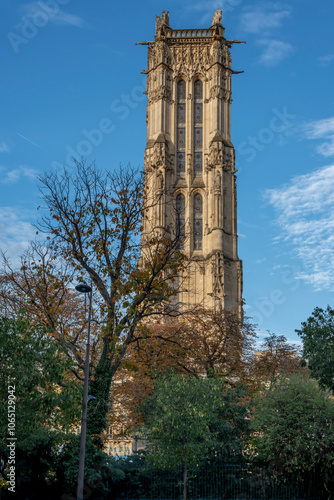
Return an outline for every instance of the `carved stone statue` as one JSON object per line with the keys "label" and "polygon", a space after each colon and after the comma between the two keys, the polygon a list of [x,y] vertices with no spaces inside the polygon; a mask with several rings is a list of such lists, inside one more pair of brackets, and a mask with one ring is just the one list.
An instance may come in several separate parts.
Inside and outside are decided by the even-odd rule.
{"label": "carved stone statue", "polygon": [[160,16],[156,15],[155,17],[156,23],[156,33],[160,30],[161,24],[161,20]]}
{"label": "carved stone statue", "polygon": [[221,190],[221,175],[219,171],[217,171],[214,182],[216,194],[220,194]]}
{"label": "carved stone statue", "polygon": [[157,189],[158,191],[162,191],[164,186],[164,183],[163,174],[159,171],[157,175]]}
{"label": "carved stone statue", "polygon": [[161,21],[162,23],[167,25],[168,27],[169,25],[169,11],[165,12],[165,10],[162,10]]}
{"label": "carved stone statue", "polygon": [[222,10],[218,8],[214,14],[212,22],[212,26],[216,25],[217,24],[221,24],[222,22]]}
{"label": "carved stone statue", "polygon": [[170,26],[169,23],[169,12],[166,13],[163,9],[161,17],[157,15],[156,18],[156,33],[161,30],[162,25]]}

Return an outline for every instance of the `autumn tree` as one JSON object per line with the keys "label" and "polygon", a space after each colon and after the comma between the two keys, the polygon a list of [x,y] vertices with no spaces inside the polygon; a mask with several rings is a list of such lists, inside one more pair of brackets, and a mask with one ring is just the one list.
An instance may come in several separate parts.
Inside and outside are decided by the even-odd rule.
{"label": "autumn tree", "polygon": [[[76,363],[71,365],[71,370],[80,381],[82,379],[80,369],[84,364],[84,352],[86,331],[85,304],[72,287],[75,279],[75,273],[70,263],[58,257],[48,242],[44,243],[33,241],[20,258],[20,264],[17,268],[13,268],[7,255],[2,254],[2,269],[0,275],[0,309],[6,317],[14,319],[20,318],[23,310],[34,326],[43,328],[43,335],[54,339],[63,347],[69,358],[75,359]],[[98,337],[96,333],[99,327],[95,313],[92,328],[92,361],[94,362],[95,352],[98,348]]]}
{"label": "autumn tree", "polygon": [[109,423],[112,428],[113,435],[127,435],[143,423],[142,415],[138,410],[144,400],[154,392],[154,385],[158,376],[173,369],[176,374],[186,374],[179,361],[185,356],[184,348],[180,342],[180,329],[178,323],[174,321],[170,324],[153,324],[143,325],[134,342],[130,345],[119,369],[114,378],[112,392],[112,404],[113,410],[109,416]]}
{"label": "autumn tree", "polygon": [[285,336],[269,332],[269,336],[265,338],[261,344],[261,349],[255,352],[251,373],[254,384],[254,388],[256,387],[259,389],[265,386],[271,388],[278,381],[281,376],[285,377],[296,373],[307,372],[306,368],[301,367],[301,355],[298,348],[288,342]]}
{"label": "autumn tree", "polygon": [[[111,382],[130,344],[134,342],[139,324],[149,318],[160,317],[170,313],[170,298],[178,292],[173,283],[183,265],[184,259],[179,247],[177,238],[173,238],[167,233],[162,234],[152,231],[149,240],[140,242],[142,215],[148,206],[156,201],[143,196],[143,177],[137,169],[123,168],[116,172],[100,171],[93,165],[88,165],[83,162],[76,162],[76,168],[70,171],[46,173],[40,180],[43,203],[41,210],[43,214],[37,226],[38,232],[46,234],[51,254],[71,269],[65,276],[67,293],[74,293],[69,281],[88,280],[94,288],[94,315],[98,327],[96,333],[99,343],[89,391],[96,399],[90,403],[88,418],[88,432],[98,438],[105,427]],[[70,334],[68,340],[72,354],[83,368],[81,357],[82,349],[77,337],[78,331],[69,326]],[[26,282],[22,288],[27,303],[32,303],[35,290]],[[34,260],[28,265],[37,277],[43,274],[43,263]],[[51,294],[42,305],[44,311],[54,306],[55,294]],[[57,275],[57,264],[51,260],[46,278]],[[21,273],[26,271],[25,266],[21,266]],[[17,287],[12,278],[11,285]],[[56,331],[59,325],[55,322]]]}
{"label": "autumn tree", "polygon": [[117,408],[110,423],[117,433],[120,429],[124,432],[141,424],[141,414],[137,410],[143,400],[154,391],[154,383],[158,375],[173,369],[174,373],[187,375],[193,377],[221,378],[231,387],[242,385],[249,387],[254,385],[251,371],[253,360],[254,344],[256,336],[253,325],[248,322],[246,318],[242,319],[238,313],[229,310],[223,311],[215,311],[197,307],[176,320],[164,324],[146,325],[129,349],[120,368],[114,388],[114,404]]}
{"label": "autumn tree", "polygon": [[222,310],[216,311],[211,309],[198,308],[189,312],[180,321],[179,334],[180,341],[185,355],[179,358],[178,362],[186,372],[200,376],[223,378],[232,385],[246,382],[251,361],[256,334],[253,325],[245,318],[241,318],[240,314],[233,310]]}

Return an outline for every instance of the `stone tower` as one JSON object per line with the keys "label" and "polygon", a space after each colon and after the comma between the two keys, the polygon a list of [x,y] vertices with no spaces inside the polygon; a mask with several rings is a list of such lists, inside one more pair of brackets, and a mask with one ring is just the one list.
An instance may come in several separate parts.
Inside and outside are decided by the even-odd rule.
{"label": "stone tower", "polygon": [[148,46],[148,68],[144,72],[147,76],[147,142],[144,162],[146,193],[157,200],[147,212],[143,225],[143,237],[153,229],[180,235],[180,244],[190,260],[178,296],[178,307],[183,309],[194,304],[209,308],[235,309],[242,313],[242,263],[237,254],[237,232],[235,158],[231,137],[231,78],[232,74],[230,48],[235,41],[225,40],[222,13],[218,8],[214,15],[211,28],[205,29],[171,29],[169,22],[169,12],[162,11],[161,17],[156,16],[155,41],[142,43]]}

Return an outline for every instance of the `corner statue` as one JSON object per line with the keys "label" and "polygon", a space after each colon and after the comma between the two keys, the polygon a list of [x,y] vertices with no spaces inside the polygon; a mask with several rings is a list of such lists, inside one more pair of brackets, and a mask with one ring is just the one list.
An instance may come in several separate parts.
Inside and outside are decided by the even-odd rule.
{"label": "corner statue", "polygon": [[242,311],[242,263],[238,256],[236,199],[235,154],[231,138],[231,79],[233,73],[230,50],[231,45],[237,41],[225,39],[225,29],[222,24],[222,10],[216,9],[210,28],[172,29],[169,23],[169,12],[162,11],[161,16],[156,16],[156,31],[154,41],[142,43],[148,46],[148,67],[144,72],[147,76],[147,140],[144,163],[145,177],[145,197],[149,200],[160,200],[156,203],[146,203],[148,208],[143,215],[142,243],[152,241],[152,234],[180,235],[180,247],[188,259],[187,265],[175,282],[178,292],[171,309],[180,312],[198,306],[215,310],[236,310],[240,315]]}
{"label": "corner statue", "polygon": [[212,23],[212,27],[213,26],[217,24],[221,24],[222,22],[222,10],[218,9],[217,9],[213,17]]}

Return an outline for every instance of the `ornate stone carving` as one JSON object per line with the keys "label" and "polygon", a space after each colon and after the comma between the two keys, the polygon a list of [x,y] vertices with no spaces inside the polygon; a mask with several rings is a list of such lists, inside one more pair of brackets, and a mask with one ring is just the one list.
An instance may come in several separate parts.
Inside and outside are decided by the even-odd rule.
{"label": "ornate stone carving", "polygon": [[199,272],[202,276],[205,275],[205,265],[199,262],[197,262],[197,265]]}
{"label": "ornate stone carving", "polygon": [[221,189],[222,185],[221,181],[222,181],[220,172],[217,170],[215,177],[214,183],[215,193],[219,195],[220,193],[221,195]]}
{"label": "ornate stone carving", "polygon": [[171,89],[166,87],[167,86],[160,85],[149,93],[148,96],[148,103],[151,104],[157,102],[162,99],[165,99],[170,101],[172,96],[172,92]]}
{"label": "ornate stone carving", "polygon": [[[175,207],[176,196],[181,193],[185,199],[185,230],[186,236],[184,248],[191,265],[183,272],[188,293],[181,292],[178,297],[179,303],[190,307],[197,304],[206,307],[239,307],[241,299],[242,275],[236,271],[241,268],[237,253],[236,236],[236,193],[230,173],[234,173],[234,152],[230,137],[231,70],[230,46],[224,35],[224,29],[221,23],[222,12],[219,8],[215,14],[211,28],[198,30],[186,29],[173,30],[169,25],[169,15],[165,12],[156,18],[156,41],[149,43],[147,78],[148,111],[147,118],[148,139],[145,156],[145,190],[150,207],[147,211],[146,226],[147,232],[151,227],[176,234]],[[201,153],[204,167],[202,176],[194,177],[193,173],[194,155],[197,151],[194,136],[195,129],[198,125],[194,107],[194,82],[199,77],[203,82],[203,91],[199,105],[203,115]],[[200,192],[202,199],[201,207],[195,213],[193,199],[195,192]],[[194,230],[202,239],[202,247],[194,249]],[[181,128],[186,139],[178,149],[177,132]],[[177,158],[182,164],[182,177],[176,173]],[[178,82],[182,78],[186,83],[185,90],[178,90]],[[224,302],[224,291],[229,293]]]}
{"label": "ornate stone carving", "polygon": [[212,26],[214,26],[216,24],[221,24],[222,22],[222,11],[221,9],[217,9],[214,14],[212,22]]}
{"label": "ornate stone carving", "polygon": [[224,170],[227,171],[231,171],[233,170],[234,162],[234,151],[232,147],[225,147],[223,151],[223,162]]}
{"label": "ornate stone carving", "polygon": [[209,160],[208,160],[211,165],[222,165],[223,161],[223,146],[222,142],[215,141],[211,143],[210,148]]}
{"label": "ornate stone carving", "polygon": [[230,91],[226,89],[224,89],[223,92],[223,98],[225,101],[229,101],[230,103],[231,99],[231,91]]}
{"label": "ornate stone carving", "polygon": [[163,174],[161,170],[159,170],[158,172],[157,170],[156,183],[156,188],[158,193],[161,194],[162,194],[164,186],[164,178]]}
{"label": "ornate stone carving", "polygon": [[192,173],[193,165],[193,161],[192,154],[188,154],[187,159],[187,171],[188,175],[191,175]]}
{"label": "ornate stone carving", "polygon": [[165,34],[165,27],[169,27],[169,11],[165,12],[165,10],[162,10],[162,12],[161,17],[157,15],[156,18],[156,38]]}
{"label": "ornate stone carving", "polygon": [[218,85],[214,85],[210,90],[210,99],[221,98],[222,98],[223,93],[223,89]]}
{"label": "ornate stone carving", "polygon": [[224,294],[224,258],[222,253],[220,252],[216,252],[212,257],[212,266],[213,286],[213,290],[215,294]]}
{"label": "ornate stone carving", "polygon": [[182,44],[171,47],[171,65],[174,71],[174,78],[182,74],[188,77],[188,79],[192,79],[195,74],[199,74],[204,77],[212,62],[211,60],[210,49],[209,45],[201,46],[197,43],[192,44]]}
{"label": "ornate stone carving", "polygon": [[171,156],[168,150],[168,145],[164,142],[155,142],[154,147],[147,147],[145,153],[145,158],[144,162],[145,166],[145,171],[149,169],[161,167],[168,170],[171,165]]}

